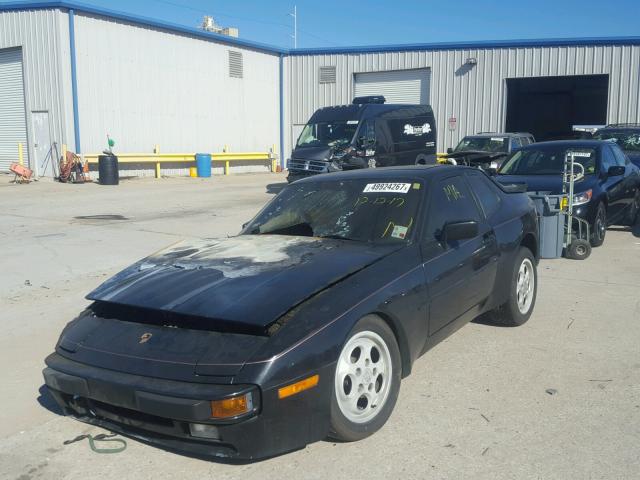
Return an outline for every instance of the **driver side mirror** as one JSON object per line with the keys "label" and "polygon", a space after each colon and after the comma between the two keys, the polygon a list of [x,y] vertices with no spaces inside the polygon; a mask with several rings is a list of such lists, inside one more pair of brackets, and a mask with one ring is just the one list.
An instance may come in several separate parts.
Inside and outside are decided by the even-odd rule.
{"label": "driver side mirror", "polygon": [[456,241],[463,240],[475,237],[478,235],[479,229],[477,221],[470,220],[470,221],[453,222],[445,224],[441,236],[441,241],[445,243],[452,241]]}
{"label": "driver side mirror", "polygon": [[617,176],[621,176],[625,174],[625,167],[623,166],[610,166],[606,174],[610,177]]}
{"label": "driver side mirror", "polygon": [[448,147],[446,151],[447,154],[449,154],[453,153],[453,149],[452,147]]}

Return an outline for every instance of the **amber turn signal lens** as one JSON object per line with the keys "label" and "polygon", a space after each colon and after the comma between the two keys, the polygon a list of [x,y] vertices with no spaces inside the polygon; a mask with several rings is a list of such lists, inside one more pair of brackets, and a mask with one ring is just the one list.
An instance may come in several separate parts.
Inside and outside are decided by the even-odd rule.
{"label": "amber turn signal lens", "polygon": [[229,418],[241,415],[249,412],[253,410],[253,403],[251,393],[248,393],[243,395],[220,400],[211,401],[211,413],[213,418]]}
{"label": "amber turn signal lens", "polygon": [[290,396],[297,394],[303,391],[314,387],[318,384],[319,380],[319,375],[316,374],[312,376],[287,386],[280,388],[278,392],[279,399],[283,399]]}

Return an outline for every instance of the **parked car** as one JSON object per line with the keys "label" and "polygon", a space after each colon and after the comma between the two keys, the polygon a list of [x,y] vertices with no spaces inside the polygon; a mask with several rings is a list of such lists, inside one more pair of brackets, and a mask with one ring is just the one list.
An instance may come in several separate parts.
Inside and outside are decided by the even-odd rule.
{"label": "parked car", "polygon": [[640,167],[640,124],[613,124],[597,130],[594,134],[593,138],[601,140],[613,140],[623,151],[636,166]]}
{"label": "parked car", "polygon": [[484,132],[479,134],[465,136],[454,149],[447,149],[447,163],[478,167],[486,170],[499,168],[503,160],[512,152],[517,149],[535,142],[533,135],[529,133],[506,133]]}
{"label": "parked car", "polygon": [[373,167],[385,167],[403,165],[421,165],[434,164],[436,160],[436,129],[433,111],[429,105],[400,105],[386,104],[383,96],[356,97],[351,105],[320,108],[316,111],[302,130],[291,156],[287,163],[289,173],[287,178],[289,182],[308,176],[322,173]]}
{"label": "parked car", "polygon": [[537,288],[538,234],[535,208],[526,193],[507,193],[480,170],[457,167],[412,167],[362,170],[310,177],[285,187],[236,237],[176,245],[133,264],[87,295],[94,302],[64,329],[53,353],[47,357],[44,377],[49,390],[67,415],[167,448],[203,455],[253,459],[282,453],[329,436],[344,441],[360,440],[381,428],[393,411],[402,379],[410,374],[415,360],[467,322],[486,312],[494,322],[516,326],[528,321],[534,308]]}
{"label": "parked car", "polygon": [[591,235],[590,242],[592,246],[599,246],[604,242],[607,226],[614,224],[632,225],[640,208],[640,171],[629,160],[614,142],[593,140],[540,142],[523,148],[512,154],[499,171],[496,179],[503,184],[527,184],[527,191],[544,192],[555,194],[562,194],[562,175],[565,156],[568,151],[576,152],[575,159],[585,168],[585,179],[575,184],[574,214],[588,221],[591,226]]}

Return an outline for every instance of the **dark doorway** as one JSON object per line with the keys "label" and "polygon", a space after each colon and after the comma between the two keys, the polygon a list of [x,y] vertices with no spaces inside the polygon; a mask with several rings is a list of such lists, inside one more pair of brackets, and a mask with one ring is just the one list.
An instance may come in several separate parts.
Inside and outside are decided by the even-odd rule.
{"label": "dark doorway", "polygon": [[542,77],[513,79],[507,79],[507,103],[506,132],[528,132],[533,134],[537,141],[567,138],[572,138],[572,125],[602,125],[606,123],[608,90],[608,75],[591,75],[587,76]]}

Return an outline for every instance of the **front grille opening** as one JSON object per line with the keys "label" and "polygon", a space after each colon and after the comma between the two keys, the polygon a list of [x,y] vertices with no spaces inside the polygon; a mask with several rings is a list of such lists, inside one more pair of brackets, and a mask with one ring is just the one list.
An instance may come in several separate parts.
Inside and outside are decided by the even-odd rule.
{"label": "front grille opening", "polygon": [[124,305],[96,300],[89,308],[92,313],[101,318],[118,320],[127,322],[161,326],[171,328],[177,328],[225,333],[244,334],[256,336],[268,336],[267,331],[263,327],[237,323],[221,320],[146,308]]}
{"label": "front grille opening", "polygon": [[173,428],[175,425],[173,420],[121,407],[116,406],[98,401],[94,400],[90,400],[90,404],[99,416],[103,416],[112,420],[121,423],[130,424],[134,426],[140,426],[144,424],[168,428]]}

